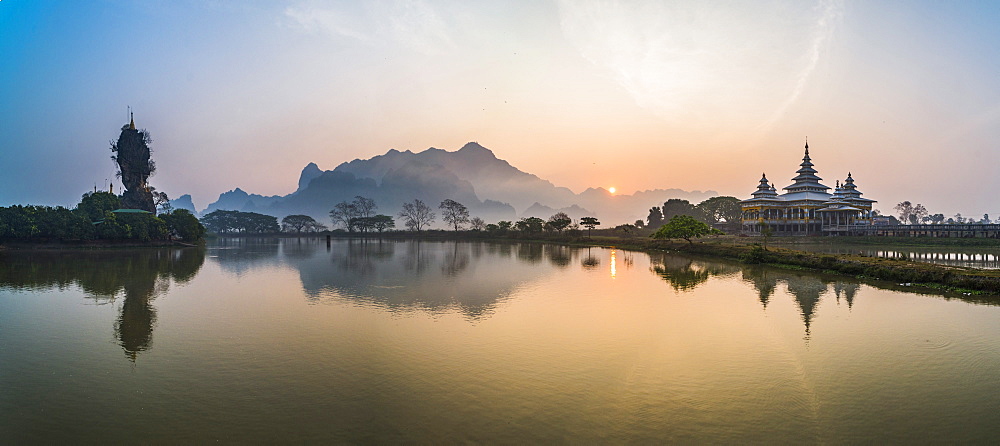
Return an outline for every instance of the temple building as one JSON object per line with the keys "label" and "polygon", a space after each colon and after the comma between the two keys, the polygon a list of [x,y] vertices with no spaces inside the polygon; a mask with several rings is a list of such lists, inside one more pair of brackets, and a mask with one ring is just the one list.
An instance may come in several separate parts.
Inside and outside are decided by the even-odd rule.
{"label": "temple building", "polygon": [[776,235],[846,235],[854,233],[861,227],[872,225],[872,206],[877,201],[861,197],[862,193],[858,191],[850,172],[842,184],[838,180],[833,193],[828,192],[831,188],[821,183],[810,157],[808,144],[806,141],[804,158],[791,185],[784,188],[785,193],[780,195],[764,174],[751,198],[741,201],[742,215],[742,233],[748,235],[759,235],[767,227]]}

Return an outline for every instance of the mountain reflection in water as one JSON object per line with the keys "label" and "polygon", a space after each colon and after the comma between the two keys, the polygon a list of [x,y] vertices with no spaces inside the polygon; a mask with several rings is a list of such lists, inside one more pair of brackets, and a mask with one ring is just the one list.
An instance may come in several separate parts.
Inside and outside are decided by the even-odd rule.
{"label": "mountain reflection in water", "polygon": [[134,362],[139,352],[150,349],[156,318],[156,309],[151,303],[156,297],[168,293],[172,284],[185,284],[196,276],[204,262],[205,250],[200,248],[171,249],[167,248],[104,251],[67,250],[63,251],[13,251],[0,253],[0,287],[25,290],[63,289],[70,286],[77,286],[98,303],[113,303],[122,298],[120,312],[114,327],[115,337],[129,358]]}
{"label": "mountain reflection in water", "polygon": [[344,301],[358,305],[375,306],[398,312],[417,310],[439,313],[455,309],[473,321],[492,314],[498,304],[520,287],[551,273],[547,268],[537,268],[536,264],[547,260],[555,268],[567,268],[578,255],[581,249],[532,243],[508,243],[409,241],[358,239],[336,240],[329,249],[319,239],[285,239],[282,243],[247,242],[246,248],[254,251],[253,257],[241,254],[233,247],[241,241],[230,241],[211,258],[227,271],[242,275],[256,266],[267,264],[281,256],[284,264],[297,270],[307,299],[315,303],[330,301]]}
{"label": "mountain reflection in water", "polygon": [[[114,325],[115,338],[131,360],[151,346],[157,314],[152,300],[167,293],[172,285],[188,283],[199,273],[206,255],[226,273],[239,277],[275,267],[297,271],[305,299],[312,304],[341,303],[379,308],[392,312],[424,311],[435,315],[455,310],[472,322],[491,316],[499,305],[523,288],[563,269],[578,268],[589,273],[607,274],[613,279],[624,269],[632,269],[634,256],[646,254],[600,248],[583,248],[533,243],[411,241],[364,239],[336,239],[329,247],[320,238],[222,238],[206,249],[144,249],[101,251],[9,251],[0,253],[0,287],[24,290],[61,289],[75,285],[99,304],[120,302],[120,313]],[[852,309],[862,283],[855,279],[716,260],[699,260],[667,253],[649,253],[649,269],[677,293],[690,293],[715,278],[732,278],[753,287],[764,312],[782,286],[795,303],[807,338],[811,335],[818,306],[830,297]],[[943,294],[947,300],[956,296],[970,302],[995,305],[993,298]],[[912,288],[879,283],[872,286],[915,292]]]}
{"label": "mountain reflection in water", "polygon": [[789,444],[844,443],[996,443],[1000,361],[1000,310],[957,295],[917,296],[913,287],[699,257],[529,243],[349,240],[265,239],[217,239],[206,249],[163,249],[0,253],[0,414],[0,436],[12,444],[121,443],[168,438],[173,442],[306,443],[764,443]]}

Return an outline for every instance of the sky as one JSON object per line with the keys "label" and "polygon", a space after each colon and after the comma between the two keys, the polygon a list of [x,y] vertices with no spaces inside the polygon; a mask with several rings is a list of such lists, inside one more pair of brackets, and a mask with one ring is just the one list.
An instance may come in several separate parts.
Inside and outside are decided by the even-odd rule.
{"label": "sky", "polygon": [[851,172],[859,189],[886,214],[903,199],[922,204],[933,214],[1000,217],[1000,13],[1000,2],[880,1],[509,1],[358,1],[0,0],[0,204],[74,205],[85,192],[115,179],[109,141],[117,138],[131,105],[137,126],[149,130],[158,172],[149,182],[172,197],[191,193],[199,210],[233,187],[266,195],[294,192],[301,169],[311,161],[328,171],[343,162],[396,150],[455,149],[475,140],[520,169],[579,192],[589,187],[615,187],[620,194],[655,188],[710,190],[747,199],[764,172],[780,188],[791,184],[807,136],[816,169],[829,187]]}

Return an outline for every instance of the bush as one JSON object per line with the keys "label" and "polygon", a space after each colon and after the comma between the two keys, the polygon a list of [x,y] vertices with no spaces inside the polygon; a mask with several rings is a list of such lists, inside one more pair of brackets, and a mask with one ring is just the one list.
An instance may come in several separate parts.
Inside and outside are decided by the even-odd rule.
{"label": "bush", "polygon": [[739,260],[744,263],[751,264],[758,264],[767,263],[769,253],[759,244],[754,244],[749,251],[746,252],[739,255]]}

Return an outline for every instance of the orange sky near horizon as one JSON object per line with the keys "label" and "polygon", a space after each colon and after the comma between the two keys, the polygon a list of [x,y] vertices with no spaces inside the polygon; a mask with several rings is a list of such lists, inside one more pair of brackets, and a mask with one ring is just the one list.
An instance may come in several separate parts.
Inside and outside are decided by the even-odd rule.
{"label": "orange sky near horizon", "polygon": [[0,112],[12,117],[0,137],[5,178],[0,181],[0,203],[75,204],[81,193],[115,175],[106,146],[125,119],[125,105],[135,108],[137,125],[150,130],[159,173],[150,183],[174,197],[189,192],[200,209],[233,187],[265,195],[292,193],[301,169],[311,161],[328,171],[343,162],[396,150],[455,149],[475,140],[518,168],[578,192],[590,187],[616,187],[619,194],[658,188],[706,190],[747,198],[763,172],[780,188],[791,183],[807,135],[816,169],[829,187],[852,172],[860,190],[884,212],[903,199],[922,203],[933,213],[1000,216],[1000,178],[992,173],[1000,158],[1000,87],[997,83],[1000,12],[985,5],[830,1],[768,1],[756,3],[565,1],[500,4],[418,0],[345,4],[306,0],[202,4],[119,1],[113,5],[11,1],[0,3],[0,48],[12,62],[0,69],[0,82],[19,87],[0,92]]}

